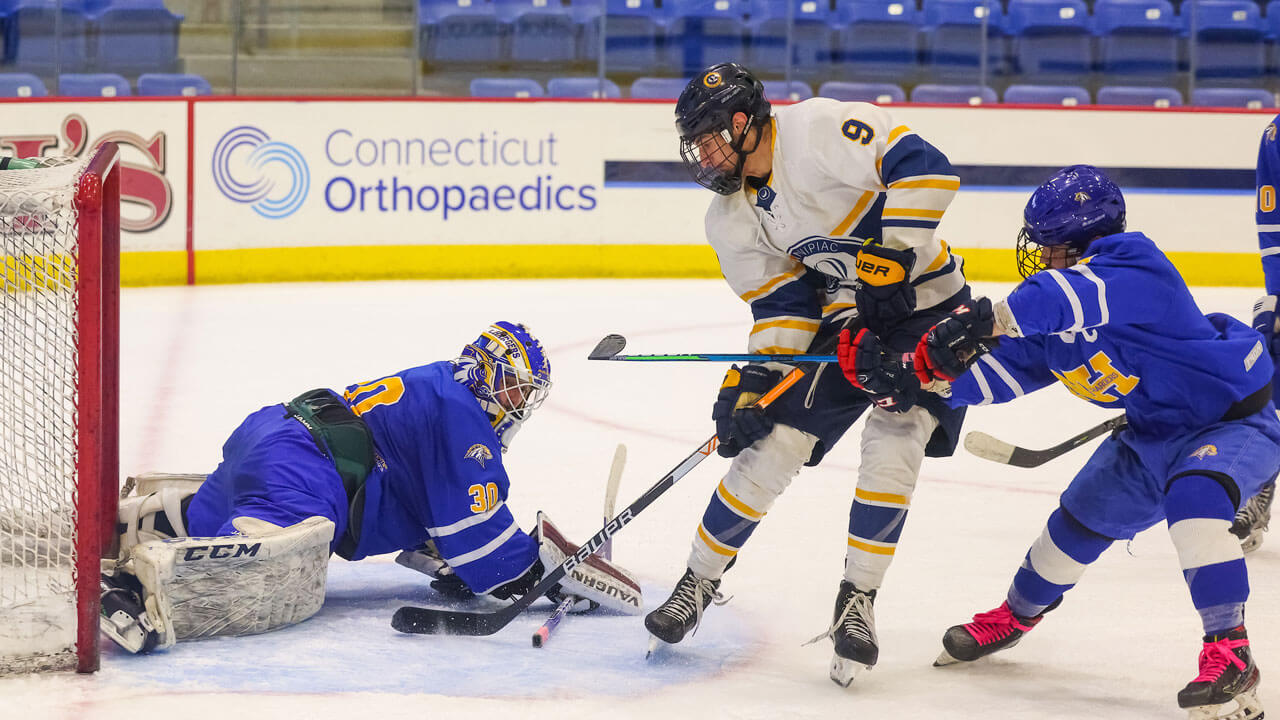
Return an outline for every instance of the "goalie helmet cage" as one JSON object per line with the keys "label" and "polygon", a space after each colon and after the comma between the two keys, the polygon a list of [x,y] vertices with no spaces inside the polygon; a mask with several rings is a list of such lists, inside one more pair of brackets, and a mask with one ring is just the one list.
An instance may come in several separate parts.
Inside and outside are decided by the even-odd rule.
{"label": "goalie helmet cage", "polygon": [[51,670],[96,671],[99,664],[100,559],[113,551],[118,490],[119,160],[115,143],[105,143],[84,159],[42,157],[37,168],[0,170],[0,380],[0,675]]}

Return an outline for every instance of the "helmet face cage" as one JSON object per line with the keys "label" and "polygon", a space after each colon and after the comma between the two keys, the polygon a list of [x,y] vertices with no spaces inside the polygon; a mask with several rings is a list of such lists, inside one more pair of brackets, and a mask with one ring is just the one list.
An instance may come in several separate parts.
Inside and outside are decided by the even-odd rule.
{"label": "helmet face cage", "polygon": [[1020,274],[1025,278],[1050,267],[1047,248],[1060,248],[1064,268],[1075,264],[1095,239],[1125,231],[1126,214],[1123,196],[1118,186],[1099,169],[1086,165],[1076,165],[1061,169],[1033,192],[1024,210],[1024,223],[1017,240],[1017,261]]}
{"label": "helmet face cage", "polygon": [[[711,67],[689,82],[679,98],[676,107],[676,123],[680,138],[680,154],[685,165],[697,183],[722,195],[730,195],[742,188],[745,158],[759,146],[760,132],[750,148],[744,147],[751,128],[761,128],[768,121],[771,108],[764,96],[763,85],[745,68],[734,63],[723,63]],[[736,138],[733,134],[733,116],[742,112],[748,119],[747,125]]]}
{"label": "helmet face cage", "polygon": [[503,321],[496,323],[485,330],[476,341],[467,345],[455,362],[455,378],[469,387],[489,415],[495,428],[505,424],[524,422],[546,398],[551,386],[550,365],[540,342],[522,325]]}

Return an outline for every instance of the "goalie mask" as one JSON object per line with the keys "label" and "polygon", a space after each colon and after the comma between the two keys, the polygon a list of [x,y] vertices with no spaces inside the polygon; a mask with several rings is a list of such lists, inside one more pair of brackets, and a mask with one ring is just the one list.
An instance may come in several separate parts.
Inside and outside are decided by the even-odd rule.
{"label": "goalie mask", "polygon": [[1045,269],[1068,267],[1076,263],[1094,239],[1125,231],[1126,223],[1125,202],[1119,187],[1098,168],[1087,165],[1075,165],[1060,170],[1034,191],[1024,210],[1024,225],[1017,239],[1017,260],[1020,273],[1024,279]]}
{"label": "goalie mask", "polygon": [[[675,111],[682,160],[697,183],[722,195],[730,195],[741,189],[743,181],[742,171],[747,157],[759,144],[762,133],[758,131],[770,119],[771,107],[765,97],[762,83],[747,69],[735,63],[721,63],[708,68],[690,81],[677,100]],[[735,138],[732,118],[741,112],[747,117],[747,124]],[[752,147],[744,147],[753,127],[757,129]]]}
{"label": "goalie mask", "polygon": [[490,419],[504,453],[521,425],[545,399],[551,386],[549,361],[540,342],[521,324],[502,321],[490,326],[473,342],[464,347],[459,357],[453,361],[456,380],[471,390]]}

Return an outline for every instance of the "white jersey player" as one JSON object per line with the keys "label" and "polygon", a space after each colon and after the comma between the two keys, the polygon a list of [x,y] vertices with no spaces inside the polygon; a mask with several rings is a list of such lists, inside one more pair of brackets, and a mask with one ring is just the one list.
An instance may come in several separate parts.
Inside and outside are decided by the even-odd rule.
{"label": "white jersey player", "polygon": [[[959,259],[936,235],[936,227],[960,184],[945,155],[876,105],[815,99],[772,111],[760,83],[746,68],[729,63],[711,67],[691,80],[675,106],[682,155],[697,182],[717,192],[706,215],[706,232],[728,284],[751,308],[755,320],[747,341],[749,352],[767,354],[834,352],[840,332],[869,327],[890,345],[909,352],[921,333],[970,296]],[[780,379],[783,365],[768,363],[730,369],[713,408],[722,455],[735,459],[713,496],[696,531],[687,570],[668,600],[646,617],[646,627],[660,640],[677,643],[700,622],[702,611],[716,597],[722,574],[802,465],[816,465],[859,416],[873,405],[862,440],[862,460],[850,515],[847,556],[829,635],[836,645],[831,678],[846,686],[858,669],[874,665],[879,655],[871,606],[896,549],[923,457],[952,454],[963,415],[927,393],[873,395],[851,387],[837,370],[820,364],[764,411],[748,407]]]}

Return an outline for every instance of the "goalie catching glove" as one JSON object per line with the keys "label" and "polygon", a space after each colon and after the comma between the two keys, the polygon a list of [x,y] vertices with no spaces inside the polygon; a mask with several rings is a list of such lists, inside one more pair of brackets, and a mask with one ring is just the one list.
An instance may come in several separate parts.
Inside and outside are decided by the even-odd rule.
{"label": "goalie catching glove", "polygon": [[[640,585],[631,574],[619,566],[597,555],[593,555],[573,568],[547,596],[558,604],[566,595],[583,599],[571,609],[576,612],[594,609],[601,606],[614,611],[630,614],[642,613],[643,601]],[[545,569],[558,567],[570,555],[580,552],[580,547],[569,541],[543,513],[539,513],[534,536],[539,542],[539,557],[528,571],[519,577],[494,589],[490,594],[502,600],[526,594],[545,575]],[[432,577],[431,587],[452,600],[466,600],[475,595],[437,553],[432,542],[416,550],[401,552],[396,559],[397,563]]]}

